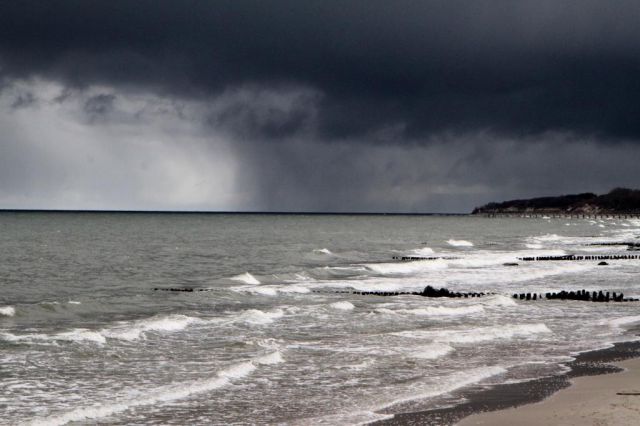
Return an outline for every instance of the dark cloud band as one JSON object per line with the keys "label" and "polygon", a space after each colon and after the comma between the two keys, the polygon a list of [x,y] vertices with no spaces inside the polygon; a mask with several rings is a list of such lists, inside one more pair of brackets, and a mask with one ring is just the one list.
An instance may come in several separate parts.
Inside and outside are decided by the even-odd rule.
{"label": "dark cloud band", "polygon": [[[35,75],[61,81],[73,88],[99,83],[182,98],[205,98],[245,84],[264,87],[297,86],[320,93],[316,127],[318,139],[357,139],[390,126],[402,128],[401,140],[415,141],[433,133],[486,130],[509,135],[532,135],[554,130],[600,136],[610,141],[620,139],[631,140],[639,138],[640,58],[640,4],[630,1],[611,2],[597,1],[478,2],[458,1],[236,1],[93,1],[8,1],[0,3],[0,59],[4,78],[23,78]],[[292,136],[307,118],[300,115],[263,123],[247,122],[253,136],[274,139]]]}

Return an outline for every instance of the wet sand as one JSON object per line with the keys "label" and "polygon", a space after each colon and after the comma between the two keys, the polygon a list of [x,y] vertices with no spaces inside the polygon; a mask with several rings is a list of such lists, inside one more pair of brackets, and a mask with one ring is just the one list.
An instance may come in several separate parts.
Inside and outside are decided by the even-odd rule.
{"label": "wet sand", "polygon": [[504,410],[473,415],[462,420],[458,425],[466,426],[490,425],[494,426],[527,425],[559,425],[574,426],[592,425],[596,426],[613,425],[629,425],[640,424],[640,359],[636,358],[615,364],[626,371],[612,374],[588,377],[581,377],[573,379],[569,388],[564,389],[541,402]]}
{"label": "wet sand", "polygon": [[[490,387],[469,389],[454,394],[465,399],[464,403],[452,407],[408,413],[394,413],[390,410],[384,413],[395,414],[393,418],[374,423],[378,425],[450,425],[459,424],[464,426],[477,425],[619,425],[640,424],[640,413],[635,409],[640,408],[640,395],[616,395],[617,392],[640,392],[640,341],[617,343],[610,348],[579,354],[574,361],[567,364],[571,369],[568,373],[521,383],[504,384]],[[553,402],[562,397],[559,403]],[[631,416],[634,420],[629,422]],[[589,423],[591,417],[594,421]]]}

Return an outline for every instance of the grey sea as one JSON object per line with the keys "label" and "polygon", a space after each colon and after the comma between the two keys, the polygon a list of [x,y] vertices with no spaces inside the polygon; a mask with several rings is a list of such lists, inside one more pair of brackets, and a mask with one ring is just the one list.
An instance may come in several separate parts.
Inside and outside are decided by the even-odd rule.
{"label": "grey sea", "polygon": [[[640,260],[611,260],[606,267],[595,261],[520,262],[517,257],[571,254],[627,254],[627,245],[591,245],[595,243],[640,242],[640,221],[619,219],[513,218],[495,219],[467,216],[438,216],[8,213],[0,214],[0,424],[361,424],[392,417],[393,413],[456,405],[455,392],[469,387],[518,382],[564,373],[565,363],[579,352],[607,347],[616,342],[637,339],[626,329],[640,321],[640,304],[567,301],[524,301],[512,299],[512,293],[579,289],[624,292],[625,297],[640,297]],[[496,293],[480,298],[426,298],[414,296],[377,297],[335,291],[421,291],[426,285],[453,290]],[[393,256],[446,257],[438,260],[394,261]],[[155,289],[188,288],[206,291],[172,292]]]}

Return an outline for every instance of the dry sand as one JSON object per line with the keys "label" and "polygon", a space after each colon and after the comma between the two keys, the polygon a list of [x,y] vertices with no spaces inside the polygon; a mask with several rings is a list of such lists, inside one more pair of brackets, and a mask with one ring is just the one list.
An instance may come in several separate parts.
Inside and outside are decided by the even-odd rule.
{"label": "dry sand", "polygon": [[[614,364],[625,369],[623,372],[611,374],[576,378],[571,380],[572,386],[556,393],[541,402],[499,411],[476,414],[463,419],[458,426],[496,426],[559,425],[592,426],[618,425],[623,426],[640,425],[640,358],[635,358]],[[637,395],[618,395],[618,393],[637,393]]]}

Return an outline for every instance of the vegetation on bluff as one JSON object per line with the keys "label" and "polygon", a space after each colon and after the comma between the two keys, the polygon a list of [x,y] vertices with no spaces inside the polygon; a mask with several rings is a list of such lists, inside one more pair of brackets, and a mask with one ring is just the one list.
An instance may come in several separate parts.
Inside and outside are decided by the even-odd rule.
{"label": "vegetation on bluff", "polygon": [[499,202],[493,202],[474,209],[472,214],[505,213],[558,213],[581,214],[607,214],[640,213],[640,190],[636,190],[624,188],[617,188],[604,195],[597,195],[593,193],[586,193],[548,197],[543,197],[528,199],[522,199]]}

